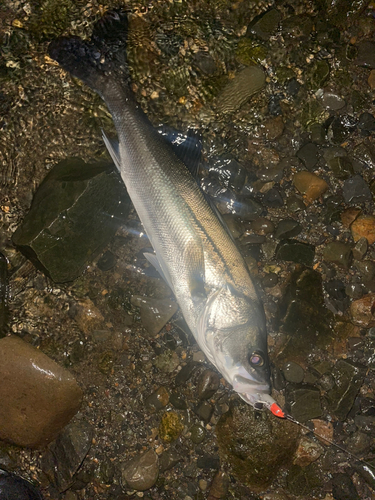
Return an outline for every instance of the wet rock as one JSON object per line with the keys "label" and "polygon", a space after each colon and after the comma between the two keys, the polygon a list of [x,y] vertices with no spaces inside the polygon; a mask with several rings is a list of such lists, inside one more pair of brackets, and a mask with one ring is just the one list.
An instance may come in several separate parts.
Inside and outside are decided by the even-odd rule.
{"label": "wet rock", "polygon": [[311,81],[311,85],[313,89],[320,89],[324,84],[328,77],[330,73],[330,66],[326,60],[319,60],[315,62],[315,63],[312,69]]}
{"label": "wet rock", "polygon": [[326,445],[330,443],[333,439],[334,428],[331,422],[326,422],[322,420],[316,419],[312,419],[312,423],[314,424],[314,433],[315,431],[317,437],[322,443]]}
{"label": "wet rock", "polygon": [[326,181],[320,178],[316,175],[310,172],[303,171],[295,174],[293,178],[293,183],[299,192],[305,195],[306,201],[310,203],[319,198],[323,193],[327,191],[329,187]]}
{"label": "wet rock", "polygon": [[286,239],[291,238],[296,236],[301,232],[302,228],[300,224],[296,221],[293,219],[283,219],[278,225],[275,234],[275,238],[280,239]]}
{"label": "wet rock", "polygon": [[312,266],[315,255],[315,247],[309,244],[300,242],[296,240],[283,240],[278,246],[276,250],[276,258],[281,260],[295,262],[304,265],[308,266]]}
{"label": "wet rock", "polygon": [[205,428],[198,424],[196,424],[191,427],[190,431],[191,435],[191,439],[194,444],[199,444],[203,442],[206,436],[206,432]]}
{"label": "wet rock", "polygon": [[183,430],[184,426],[181,420],[180,415],[175,412],[171,411],[166,413],[162,416],[161,422],[159,428],[159,435],[162,440],[169,443],[175,440],[179,437]]}
{"label": "wet rock", "polygon": [[371,260],[366,260],[364,261],[355,261],[354,263],[356,268],[359,272],[364,282],[365,281],[371,281],[375,276],[375,262]]}
{"label": "wet rock", "polygon": [[99,310],[95,305],[90,299],[86,299],[78,301],[71,306],[69,311],[71,315],[77,323],[79,328],[86,335],[92,335],[95,330],[101,330],[105,329],[105,321],[103,316]]}
{"label": "wet rock", "polygon": [[363,40],[358,44],[357,49],[358,49],[357,56],[354,62],[358,65],[371,68],[375,68],[375,43],[367,40]]}
{"label": "wet rock", "polygon": [[103,162],[87,164],[79,159],[70,159],[59,162],[45,178],[36,192],[29,212],[13,235],[13,242],[34,264],[56,282],[64,282],[71,281],[78,277],[87,266],[104,248],[126,217],[130,208],[130,201],[120,175],[111,163]]}
{"label": "wet rock", "polygon": [[278,283],[278,278],[276,274],[272,273],[268,273],[263,277],[262,282],[262,286],[266,288],[271,288],[277,285]]}
{"label": "wet rock", "polygon": [[162,473],[175,467],[183,458],[177,451],[177,450],[173,448],[169,448],[168,450],[163,453],[160,457],[159,462],[159,468],[161,473]]}
{"label": "wet rock", "polygon": [[204,455],[200,457],[199,457],[197,461],[197,467],[201,469],[208,470],[212,470],[210,469],[216,470],[220,469],[220,458],[217,456]]}
{"label": "wet rock", "polygon": [[286,88],[287,93],[291,96],[294,97],[296,97],[300,91],[301,85],[295,78],[291,78],[287,83]]}
{"label": "wet rock", "polygon": [[282,207],[284,203],[283,198],[279,190],[275,188],[271,188],[265,195],[263,201],[264,205],[271,208],[280,208]]}
{"label": "wet rock", "polygon": [[351,283],[345,287],[345,291],[348,297],[352,298],[353,299],[358,299],[362,297],[363,295],[363,285],[360,283]]}
{"label": "wet rock", "polygon": [[188,405],[187,406],[186,398],[181,394],[175,391],[173,391],[170,396],[169,402],[177,409],[182,410],[183,410],[187,409]]}
{"label": "wet rock", "polygon": [[366,238],[368,245],[372,245],[375,241],[375,216],[371,215],[359,215],[356,220],[352,223],[351,227],[350,227],[354,241],[357,242],[362,238]]}
{"label": "wet rock", "polygon": [[324,452],[324,448],[320,445],[314,441],[305,436],[303,436],[300,441],[296,452],[294,461],[294,465],[297,465],[301,467],[305,467],[309,465],[318,459]]}
{"label": "wet rock", "polygon": [[352,164],[349,158],[342,156],[336,156],[328,161],[328,165],[336,178],[341,179],[346,179],[351,176],[354,172]]}
{"label": "wet rock", "polygon": [[301,496],[305,498],[314,498],[315,496],[316,489],[321,487],[323,482],[320,471],[316,464],[314,463],[306,467],[293,466],[288,470],[287,481],[287,489],[292,495]]}
{"label": "wet rock", "polygon": [[282,29],[283,35],[289,38],[305,38],[309,37],[313,28],[313,21],[311,17],[305,14],[303,14],[290,16],[283,20],[282,25]]}
{"label": "wet rock", "polygon": [[372,489],[375,489],[375,473],[372,468],[365,464],[360,462],[356,462],[358,463],[353,464],[353,467],[357,473],[361,474],[360,475]]}
{"label": "wet rock", "polygon": [[193,409],[193,410],[199,418],[205,422],[209,422],[213,414],[214,410],[214,406],[206,401],[204,401],[197,406]]}
{"label": "wet rock", "polygon": [[219,387],[220,383],[220,377],[217,372],[208,369],[201,373],[198,379],[197,388],[198,398],[202,400],[209,399],[213,396]]}
{"label": "wet rock", "polygon": [[314,123],[310,125],[311,141],[314,143],[318,144],[322,144],[324,143],[326,139],[326,135],[324,127],[319,123]]}
{"label": "wet rock", "polygon": [[327,244],[324,249],[323,254],[324,259],[346,269],[348,269],[350,266],[352,258],[352,251],[350,245],[339,241],[334,241]]}
{"label": "wet rock", "polygon": [[340,215],[341,221],[344,227],[349,228],[352,223],[358,216],[361,212],[361,210],[357,208],[351,207],[342,212]]}
{"label": "wet rock", "polygon": [[[275,321],[275,329],[283,332],[287,335],[284,343],[280,346],[277,358],[277,364],[293,359],[296,363],[300,359],[304,361],[314,348],[324,348],[331,342],[334,335],[331,328],[333,321],[333,314],[326,308],[322,287],[322,279],[320,274],[313,270],[307,269],[299,269],[293,274],[280,302]],[[303,323],[300,318],[304,318]]]}
{"label": "wet rock", "polygon": [[217,112],[219,115],[223,113],[225,114],[234,112],[250,99],[250,97],[262,89],[265,84],[265,74],[263,70],[260,66],[250,66],[237,73],[234,79],[230,80],[222,92],[217,99]]}
{"label": "wet rock", "polygon": [[7,296],[8,292],[7,269],[7,261],[4,255],[0,252],[0,338],[6,334],[6,327],[8,316],[8,311]]}
{"label": "wet rock", "polygon": [[368,78],[368,84],[373,91],[375,88],[375,70],[371,70],[370,74]]}
{"label": "wet rock", "polygon": [[197,366],[197,362],[192,361],[194,362],[189,362],[184,366],[182,368],[177,375],[175,379],[175,382],[176,386],[179,386],[186,383],[189,380]]}
{"label": "wet rock", "polygon": [[228,461],[231,466],[232,473],[238,480],[250,487],[255,491],[264,489],[272,482],[280,467],[290,464],[298,442],[299,429],[289,422],[281,419],[276,419],[271,415],[265,412],[259,413],[249,406],[241,403],[231,405],[230,410],[221,417],[216,427],[216,432],[219,445],[219,452],[223,461]]}
{"label": "wet rock", "polygon": [[331,110],[336,111],[343,108],[346,104],[344,100],[336,94],[335,94],[331,92],[324,92],[321,97],[320,100],[323,106],[327,109]]}
{"label": "wet rock", "polygon": [[375,129],[375,117],[371,114],[367,112],[365,112],[360,115],[358,123],[358,127],[361,131],[369,133],[373,132]]}
{"label": "wet rock", "polygon": [[205,75],[213,75],[217,71],[217,67],[215,61],[210,54],[204,51],[199,51],[194,54],[193,58],[192,63],[199,71]]}
{"label": "wet rock", "polygon": [[356,127],[356,122],[354,118],[348,115],[341,115],[334,118],[329,127],[328,133],[328,137],[331,139],[334,144],[341,144],[348,139],[351,134],[355,131]]}
{"label": "wet rock", "polygon": [[264,41],[267,41],[274,33],[276,31],[281,18],[280,12],[276,9],[272,9],[253,19],[249,25],[246,34],[247,36],[254,35]]}
{"label": "wet rock", "polygon": [[169,400],[169,394],[166,388],[162,386],[156,390],[156,391],[146,398],[145,402],[145,406],[150,410],[152,411],[156,411],[160,410],[166,406],[168,404]]}
{"label": "wet rock", "polygon": [[154,361],[154,366],[164,373],[171,373],[178,367],[179,363],[179,358],[176,352],[167,349],[166,351],[156,357]]}
{"label": "wet rock", "polygon": [[49,447],[48,451],[42,456],[42,468],[45,473],[60,492],[66,491],[72,485],[74,481],[73,477],[80,467],[91,447],[94,433],[93,429],[87,421],[80,420],[68,425],[57,438]]}
{"label": "wet rock", "polygon": [[319,390],[314,387],[288,385],[286,391],[286,407],[288,412],[297,420],[301,422],[305,422],[308,420],[321,416],[322,410]]}
{"label": "wet rock", "polygon": [[70,420],[78,410],[81,404],[82,392],[72,375],[39,350],[14,335],[0,340],[0,377],[1,381],[0,390],[0,439],[11,442],[20,446],[35,448],[44,446],[54,439],[60,431]]}
{"label": "wet rock", "polygon": [[359,239],[355,240],[356,244],[352,250],[353,258],[356,260],[362,260],[365,256],[367,252],[368,248],[368,241],[366,237],[361,236]]}
{"label": "wet rock", "polygon": [[106,251],[100,258],[97,263],[97,267],[102,271],[108,271],[114,267],[116,263],[116,257],[112,252],[108,251]]}
{"label": "wet rock", "polygon": [[122,469],[122,479],[128,487],[137,491],[144,491],[152,487],[156,483],[159,473],[159,460],[157,455],[152,449],[143,454],[135,457],[127,464]]}
{"label": "wet rock", "polygon": [[348,179],[344,182],[343,189],[343,193],[344,199],[346,203],[360,203],[368,201],[372,201],[372,195],[369,186],[360,174],[355,176]]}
{"label": "wet rock", "polygon": [[4,500],[43,500],[43,496],[37,488],[28,481],[21,477],[6,471],[0,468],[0,497]]}
{"label": "wet rock", "polygon": [[348,474],[340,473],[333,475],[332,484],[332,492],[334,500],[360,500],[360,496],[359,496],[355,487],[352,480]]}
{"label": "wet rock", "polygon": [[297,153],[297,157],[301,159],[305,166],[308,170],[313,170],[318,161],[318,149],[316,145],[312,143],[308,143],[303,146]]}
{"label": "wet rock", "polygon": [[352,302],[350,307],[350,311],[352,318],[352,322],[357,325],[362,327],[369,328],[375,326],[375,293],[371,293],[365,295],[359,299]]}
{"label": "wet rock", "polygon": [[250,223],[250,228],[256,233],[260,235],[265,235],[273,233],[274,229],[274,225],[273,222],[268,219],[264,217],[259,217]]}
{"label": "wet rock", "polygon": [[288,197],[286,203],[288,211],[293,213],[298,212],[302,210],[305,210],[306,207],[302,200],[296,196],[291,195],[293,196]]}
{"label": "wet rock", "polygon": [[345,420],[345,419],[353,405],[354,401],[363,382],[364,377],[366,373],[366,367],[353,363],[348,360],[341,359],[337,361],[332,371],[332,375],[335,381],[335,385],[327,394],[328,401],[330,409],[339,420]]}
{"label": "wet rock", "polygon": [[283,374],[286,380],[286,381],[294,383],[300,383],[303,381],[304,377],[304,371],[302,367],[296,363],[291,361],[292,362],[287,362],[283,367]]}
{"label": "wet rock", "polygon": [[210,487],[208,496],[208,500],[226,500],[230,482],[228,475],[222,471],[218,471],[215,475]]}
{"label": "wet rock", "polygon": [[267,139],[272,141],[281,136],[284,130],[284,122],[282,116],[277,116],[277,117],[267,120],[264,124],[264,129],[265,135]]}
{"label": "wet rock", "polygon": [[176,312],[178,308],[177,303],[169,299],[156,299],[148,297],[134,296],[132,298],[132,304],[140,308],[140,312],[142,324],[149,334],[153,336],[157,335],[164,326],[172,317]]}

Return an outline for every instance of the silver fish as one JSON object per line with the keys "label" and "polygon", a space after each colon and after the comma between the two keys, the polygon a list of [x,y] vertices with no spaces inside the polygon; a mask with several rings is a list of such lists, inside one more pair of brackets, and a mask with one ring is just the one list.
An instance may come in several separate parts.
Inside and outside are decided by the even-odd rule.
{"label": "silver fish", "polygon": [[208,203],[187,167],[179,160],[163,137],[154,129],[136,102],[130,89],[125,52],[125,40],[127,29],[127,15],[120,11],[110,11],[95,25],[91,41],[84,41],[76,37],[58,39],[50,44],[49,53],[63,68],[95,90],[103,99],[111,112],[120,144],[116,149],[104,135],[104,141],[120,173],[155,253],[146,255],[172,289],[186,321],[200,347],[210,361],[246,402],[254,406],[263,404],[269,407],[275,402],[270,395],[270,370],[267,352],[267,338],[264,311],[242,256],[220,219]]}

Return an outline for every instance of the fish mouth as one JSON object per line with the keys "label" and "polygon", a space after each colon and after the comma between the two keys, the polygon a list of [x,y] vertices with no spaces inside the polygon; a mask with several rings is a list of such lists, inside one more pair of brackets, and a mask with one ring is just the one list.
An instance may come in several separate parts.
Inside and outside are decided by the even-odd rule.
{"label": "fish mouth", "polygon": [[252,393],[239,393],[240,397],[247,403],[256,409],[263,409],[263,407],[269,408],[275,403],[277,404],[275,400],[267,393],[257,392]]}

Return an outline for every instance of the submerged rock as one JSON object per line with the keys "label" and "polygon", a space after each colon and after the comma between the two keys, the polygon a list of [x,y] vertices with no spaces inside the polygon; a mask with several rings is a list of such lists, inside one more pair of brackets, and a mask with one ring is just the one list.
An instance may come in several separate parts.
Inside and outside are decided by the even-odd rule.
{"label": "submerged rock", "polygon": [[39,350],[15,336],[0,339],[0,378],[2,382],[0,386],[0,439],[25,447],[36,448],[44,446],[54,439],[60,431],[70,420],[78,410],[81,404],[82,392],[71,374]]}
{"label": "submerged rock", "polygon": [[265,489],[273,480],[281,467],[287,467],[292,463],[294,453],[298,445],[299,431],[298,427],[285,420],[277,419],[269,412],[258,412],[248,405],[233,403],[229,411],[220,418],[216,430],[219,447],[219,452],[222,460],[229,462],[233,474],[236,478],[256,491]]}
{"label": "submerged rock", "polygon": [[130,206],[130,201],[123,183],[113,164],[108,162],[86,163],[79,159],[75,158],[59,162],[45,178],[36,192],[29,212],[21,224],[13,235],[13,242],[32,262],[55,282],[64,282],[71,281],[78,277],[86,267],[104,248],[128,213]]}
{"label": "submerged rock", "polygon": [[30,482],[23,478],[2,469],[0,469],[0,498],[3,500],[43,500],[43,496]]}
{"label": "submerged rock", "polygon": [[306,201],[310,203],[317,199],[328,190],[329,186],[325,180],[319,177],[313,173],[305,171],[302,171],[295,174],[293,178],[293,183],[299,192],[305,195]]}
{"label": "submerged rock", "polygon": [[226,113],[231,113],[237,110],[246,102],[250,99],[250,97],[262,89],[265,84],[265,74],[263,70],[260,66],[250,66],[237,73],[234,79],[230,80],[222,92],[217,99],[217,114]]}
{"label": "submerged rock", "polygon": [[280,346],[277,360],[283,362],[291,359],[296,362],[300,359],[304,360],[314,348],[325,348],[331,341],[334,335],[332,328],[333,322],[333,315],[325,305],[322,287],[322,277],[318,272],[310,269],[303,268],[295,270],[280,302],[275,324],[276,330],[280,330],[286,334],[286,338]]}
{"label": "submerged rock", "polygon": [[183,430],[184,426],[181,420],[180,415],[175,412],[171,411],[165,413],[162,417],[161,422],[159,428],[159,434],[161,439],[166,442],[169,443],[177,439],[180,435]]}
{"label": "submerged rock", "polygon": [[132,303],[140,308],[141,321],[145,329],[153,336],[157,335],[157,334],[171,318],[176,312],[178,307],[176,302],[169,299],[156,299],[148,297],[134,296],[132,299]]}
{"label": "submerged rock", "polygon": [[356,220],[352,223],[351,228],[352,235],[355,242],[357,242],[362,238],[366,238],[368,245],[372,245],[375,241],[375,216],[371,215],[359,215]]}
{"label": "submerged rock", "polygon": [[143,491],[149,489],[156,483],[159,473],[159,462],[157,454],[152,449],[143,454],[135,457],[127,464],[122,469],[122,478],[127,486],[137,491]]}

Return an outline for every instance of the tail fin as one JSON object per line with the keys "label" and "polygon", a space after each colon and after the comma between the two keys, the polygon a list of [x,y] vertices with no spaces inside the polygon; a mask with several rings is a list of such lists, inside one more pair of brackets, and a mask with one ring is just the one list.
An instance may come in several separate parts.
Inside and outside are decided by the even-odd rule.
{"label": "tail fin", "polygon": [[128,71],[126,59],[126,44],[128,25],[126,12],[122,10],[108,11],[94,26],[91,40],[85,41],[78,37],[61,37],[51,42],[48,49],[50,57],[55,60],[67,71],[82,81],[103,96],[110,75],[112,81],[114,76],[119,81],[128,82]]}

